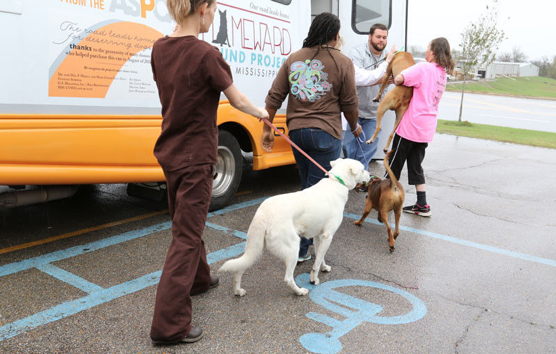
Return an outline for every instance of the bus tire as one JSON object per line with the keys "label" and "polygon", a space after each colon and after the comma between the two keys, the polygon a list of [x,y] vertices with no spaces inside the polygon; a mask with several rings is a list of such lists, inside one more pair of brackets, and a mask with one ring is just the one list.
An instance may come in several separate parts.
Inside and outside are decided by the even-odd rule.
{"label": "bus tire", "polygon": [[209,210],[212,211],[220,209],[228,205],[235,194],[240,184],[243,170],[243,158],[241,152],[240,146],[235,137],[229,132],[225,130],[219,130],[218,141],[218,162],[216,166],[216,173],[213,182],[213,186],[211,200]]}

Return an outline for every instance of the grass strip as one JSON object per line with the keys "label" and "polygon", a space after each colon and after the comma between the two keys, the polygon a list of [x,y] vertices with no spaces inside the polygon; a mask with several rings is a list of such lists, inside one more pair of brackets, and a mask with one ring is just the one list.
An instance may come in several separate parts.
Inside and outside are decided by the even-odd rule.
{"label": "grass strip", "polygon": [[489,125],[471,123],[467,121],[460,122],[456,121],[438,120],[437,133],[453,135],[474,138],[489,140],[541,147],[547,148],[556,149],[556,133],[538,131],[512,128]]}
{"label": "grass strip", "polygon": [[[539,98],[556,99],[556,80],[551,78],[539,77],[500,77],[493,80],[467,81],[466,86],[466,92],[475,93],[503,95],[519,97]],[[449,82],[446,87],[446,91],[462,91],[462,82],[452,83]]]}

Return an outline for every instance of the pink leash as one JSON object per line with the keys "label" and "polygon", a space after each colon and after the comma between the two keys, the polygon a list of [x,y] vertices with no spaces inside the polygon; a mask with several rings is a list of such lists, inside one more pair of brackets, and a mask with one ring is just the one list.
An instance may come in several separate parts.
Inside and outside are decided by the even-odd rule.
{"label": "pink leash", "polygon": [[306,153],[300,148],[292,141],[273,125],[268,119],[264,118],[262,118],[265,124],[266,124],[270,127],[282,137],[290,144],[294,147],[308,159],[312,162],[318,167],[327,175],[329,175],[329,172],[325,170],[325,169]]}

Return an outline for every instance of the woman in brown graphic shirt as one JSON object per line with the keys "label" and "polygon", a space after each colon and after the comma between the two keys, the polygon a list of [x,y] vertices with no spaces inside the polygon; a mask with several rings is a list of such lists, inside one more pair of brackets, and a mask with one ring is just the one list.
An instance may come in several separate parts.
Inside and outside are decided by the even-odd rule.
{"label": "woman in brown graphic shirt", "polygon": [[[286,115],[290,139],[327,170],[331,169],[330,162],[341,156],[342,132],[341,112],[343,112],[355,136],[359,136],[361,129],[357,122],[358,118],[358,101],[353,64],[351,60],[335,48],[339,40],[340,21],[338,17],[330,13],[322,13],[313,20],[307,37],[303,43],[303,48],[289,56],[282,65],[265,100],[270,122],[287,96],[288,100]],[[325,173],[295,149],[292,150],[299,169],[302,189],[312,186],[325,177]],[[268,151],[272,149],[274,137],[269,127],[265,126],[262,139],[263,148]],[[309,259],[308,248],[313,240],[301,239],[300,262]]]}

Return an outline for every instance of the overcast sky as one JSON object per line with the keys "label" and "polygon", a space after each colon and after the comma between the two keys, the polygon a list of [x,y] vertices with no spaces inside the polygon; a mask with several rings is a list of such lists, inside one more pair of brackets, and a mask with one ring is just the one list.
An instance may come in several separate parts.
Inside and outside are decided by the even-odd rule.
{"label": "overcast sky", "polygon": [[[556,6],[556,2],[551,0],[499,0],[499,15],[498,22],[499,28],[505,31],[507,38],[500,44],[497,54],[504,52],[511,52],[514,47],[518,47],[531,60],[539,59],[543,56],[547,56],[551,62],[556,53]],[[486,5],[492,2],[485,0],[467,0],[463,1],[443,0],[409,0],[408,38],[408,49],[415,44],[425,49],[430,40],[437,37],[446,37],[454,49],[460,49],[461,33],[470,22],[477,21],[481,13],[486,12]]]}

